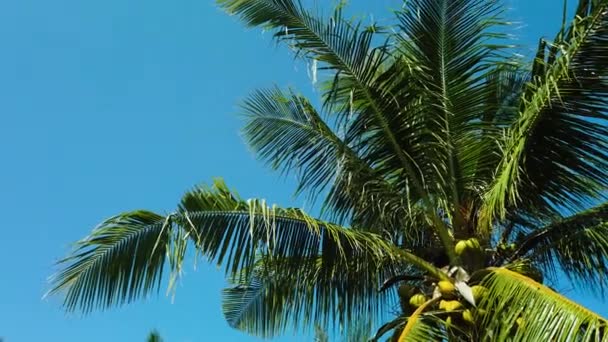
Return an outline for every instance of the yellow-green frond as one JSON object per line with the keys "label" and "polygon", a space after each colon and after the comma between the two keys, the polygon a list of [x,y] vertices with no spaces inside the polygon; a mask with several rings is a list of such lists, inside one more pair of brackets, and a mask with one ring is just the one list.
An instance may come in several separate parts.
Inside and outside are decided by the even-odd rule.
{"label": "yellow-green frond", "polygon": [[545,286],[525,276],[505,268],[493,268],[481,283],[490,290],[479,305],[486,313],[481,327],[490,341],[604,341],[608,340],[607,329],[608,321],[596,314],[557,293]]}
{"label": "yellow-green frond", "polygon": [[404,327],[401,333],[398,342],[416,342],[439,341],[446,338],[446,333],[445,329],[440,322],[441,321],[431,316],[425,316],[424,313],[429,307],[439,301],[439,299],[431,299],[421,305],[407,318],[407,322]]}

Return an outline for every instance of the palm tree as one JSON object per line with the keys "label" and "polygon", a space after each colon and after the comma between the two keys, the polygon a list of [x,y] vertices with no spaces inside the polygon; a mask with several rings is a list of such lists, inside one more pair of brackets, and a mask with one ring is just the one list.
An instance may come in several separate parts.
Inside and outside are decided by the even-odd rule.
{"label": "palm tree", "polygon": [[344,18],[342,4],[326,18],[295,0],[218,0],[218,5],[250,26],[274,30],[276,39],[294,50],[323,74],[317,85],[323,97],[319,109],[296,91],[273,88],[255,91],[241,106],[246,118],[244,137],[260,159],[274,169],[300,176],[296,192],[317,200],[322,209],[316,218],[296,208],[282,208],[257,199],[244,200],[221,181],[186,192],[174,213],[165,216],[144,210],[119,214],[104,221],[61,262],[50,292],[65,295],[65,309],[87,311],[132,302],[159,288],[165,263],[169,263],[171,281],[179,275],[188,246],[210,261],[224,266],[233,286],[223,292],[225,317],[232,326],[254,335],[272,337],[291,329],[310,329],[317,324],[325,329],[364,322],[385,322],[374,339],[391,334],[398,341],[462,340],[607,341],[606,320],[550,288],[563,274],[578,287],[603,295],[608,271],[608,203],[604,202],[608,183],[607,127],[608,101],[608,0],[579,0],[574,19],[565,22],[551,42],[540,38],[537,54],[528,63],[508,44],[502,7],[498,0],[408,0],[395,14],[395,25],[384,27]]}

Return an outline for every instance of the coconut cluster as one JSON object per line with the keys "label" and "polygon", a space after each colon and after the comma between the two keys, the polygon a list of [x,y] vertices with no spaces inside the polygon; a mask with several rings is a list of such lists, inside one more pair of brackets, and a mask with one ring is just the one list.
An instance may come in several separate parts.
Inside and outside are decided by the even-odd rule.
{"label": "coconut cluster", "polygon": [[[446,316],[446,323],[451,324],[454,319],[462,320],[471,324],[473,323],[477,314],[480,314],[480,310],[475,309],[475,308],[459,296],[455,286],[451,281],[439,281],[435,287],[441,297],[437,305],[436,309],[445,312]],[[409,315],[419,307],[428,301],[430,297],[424,294],[421,290],[416,287],[407,284],[400,286],[398,290],[401,308],[405,315]],[[480,285],[476,285],[471,288],[475,302],[478,303],[487,295],[488,289]]]}
{"label": "coconut cluster", "polygon": [[470,238],[470,239],[458,241],[455,246],[455,253],[461,260],[463,264],[468,270],[473,271],[481,268],[485,266],[486,258],[485,252],[477,238]]}
{"label": "coconut cluster", "polygon": [[[443,269],[451,280],[442,280],[431,283],[432,280],[414,286],[410,284],[403,284],[398,289],[401,309],[404,316],[410,316],[417,308],[426,303],[431,299],[435,299],[432,305],[425,309],[425,311],[434,311],[435,316],[444,320],[446,327],[457,326],[459,331],[463,332],[468,329],[473,329],[475,322],[483,318],[485,311],[478,306],[488,297],[489,290],[478,282],[479,278],[472,280],[469,275],[481,271],[497,258],[493,253],[497,252],[505,255],[516,250],[515,245],[497,246],[497,251],[484,248],[476,237],[457,241],[454,248],[455,253],[460,259],[462,266],[455,267],[447,266]],[[530,263],[525,261],[517,264],[509,264],[509,269],[524,275],[542,284],[543,278],[542,272]],[[516,322],[515,328],[521,328],[525,323],[523,318],[519,317]],[[465,296],[460,293],[464,287],[466,289]],[[456,283],[462,284],[457,288]],[[461,271],[465,276],[459,275]]]}

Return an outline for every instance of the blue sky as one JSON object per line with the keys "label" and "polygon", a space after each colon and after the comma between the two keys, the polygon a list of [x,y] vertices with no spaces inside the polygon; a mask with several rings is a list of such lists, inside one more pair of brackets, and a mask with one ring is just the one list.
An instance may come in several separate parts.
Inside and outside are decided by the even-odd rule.
{"label": "blue sky", "polygon": [[[183,191],[220,175],[245,197],[259,196],[284,205],[303,205],[301,200],[291,198],[293,180],[280,178],[256,162],[239,137],[240,122],[236,114],[236,102],[258,87],[291,85],[314,97],[306,71],[284,49],[274,47],[268,34],[244,29],[236,20],[221,13],[210,0],[117,0],[95,1],[63,0],[11,0],[0,2],[0,158],[0,203],[2,242],[0,256],[0,334],[7,342],[52,341],[57,342],[142,341],[149,330],[156,327],[168,341],[257,341],[229,328],[221,316],[219,291],[224,283],[222,273],[213,266],[200,265],[196,271],[188,267],[173,302],[164,295],[106,312],[97,312],[85,317],[62,313],[59,298],[41,300],[53,262],[65,254],[71,242],[86,235],[97,222],[115,213],[143,207],[164,212],[174,208]],[[561,6],[558,0],[510,0],[510,18],[526,24],[515,31],[520,43],[533,48],[539,35],[552,36],[561,21]],[[398,6],[398,0],[355,1],[357,12],[373,11],[376,19],[388,16],[387,8]],[[562,286],[571,297],[608,317],[605,305],[590,295],[569,291],[568,283]],[[289,336],[276,341],[307,340]]]}

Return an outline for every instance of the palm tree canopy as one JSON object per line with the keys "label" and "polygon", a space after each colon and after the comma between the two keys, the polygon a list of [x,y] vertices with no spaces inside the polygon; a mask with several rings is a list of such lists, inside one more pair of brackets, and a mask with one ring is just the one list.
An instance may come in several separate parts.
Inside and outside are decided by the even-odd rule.
{"label": "palm tree canopy", "polygon": [[219,6],[248,26],[272,30],[277,41],[288,46],[309,63],[328,76],[316,82],[323,102],[319,109],[295,90],[271,87],[253,92],[242,104],[245,140],[259,159],[275,170],[299,176],[296,192],[318,202],[322,209],[316,218],[296,208],[283,208],[258,199],[244,200],[221,181],[186,192],[174,213],[162,215],[143,210],[119,214],[99,224],[61,263],[49,293],[64,293],[66,309],[87,311],[132,302],[158,289],[167,264],[172,284],[180,274],[187,247],[224,268],[232,285],[223,292],[223,310],[229,325],[258,336],[273,337],[291,329],[331,329],[366,322],[384,322],[372,340],[391,334],[394,341],[464,340],[561,341],[608,341],[607,320],[556,293],[550,286],[564,273],[575,285],[603,295],[608,271],[608,130],[608,0],[579,0],[574,18],[559,28],[553,40],[540,39],[537,53],[530,62],[516,54],[516,48],[508,43],[504,6],[499,0],[409,0],[395,13],[393,26],[366,25],[355,19],[347,19],[342,4],[328,15],[307,8],[297,0],[216,0]]}

